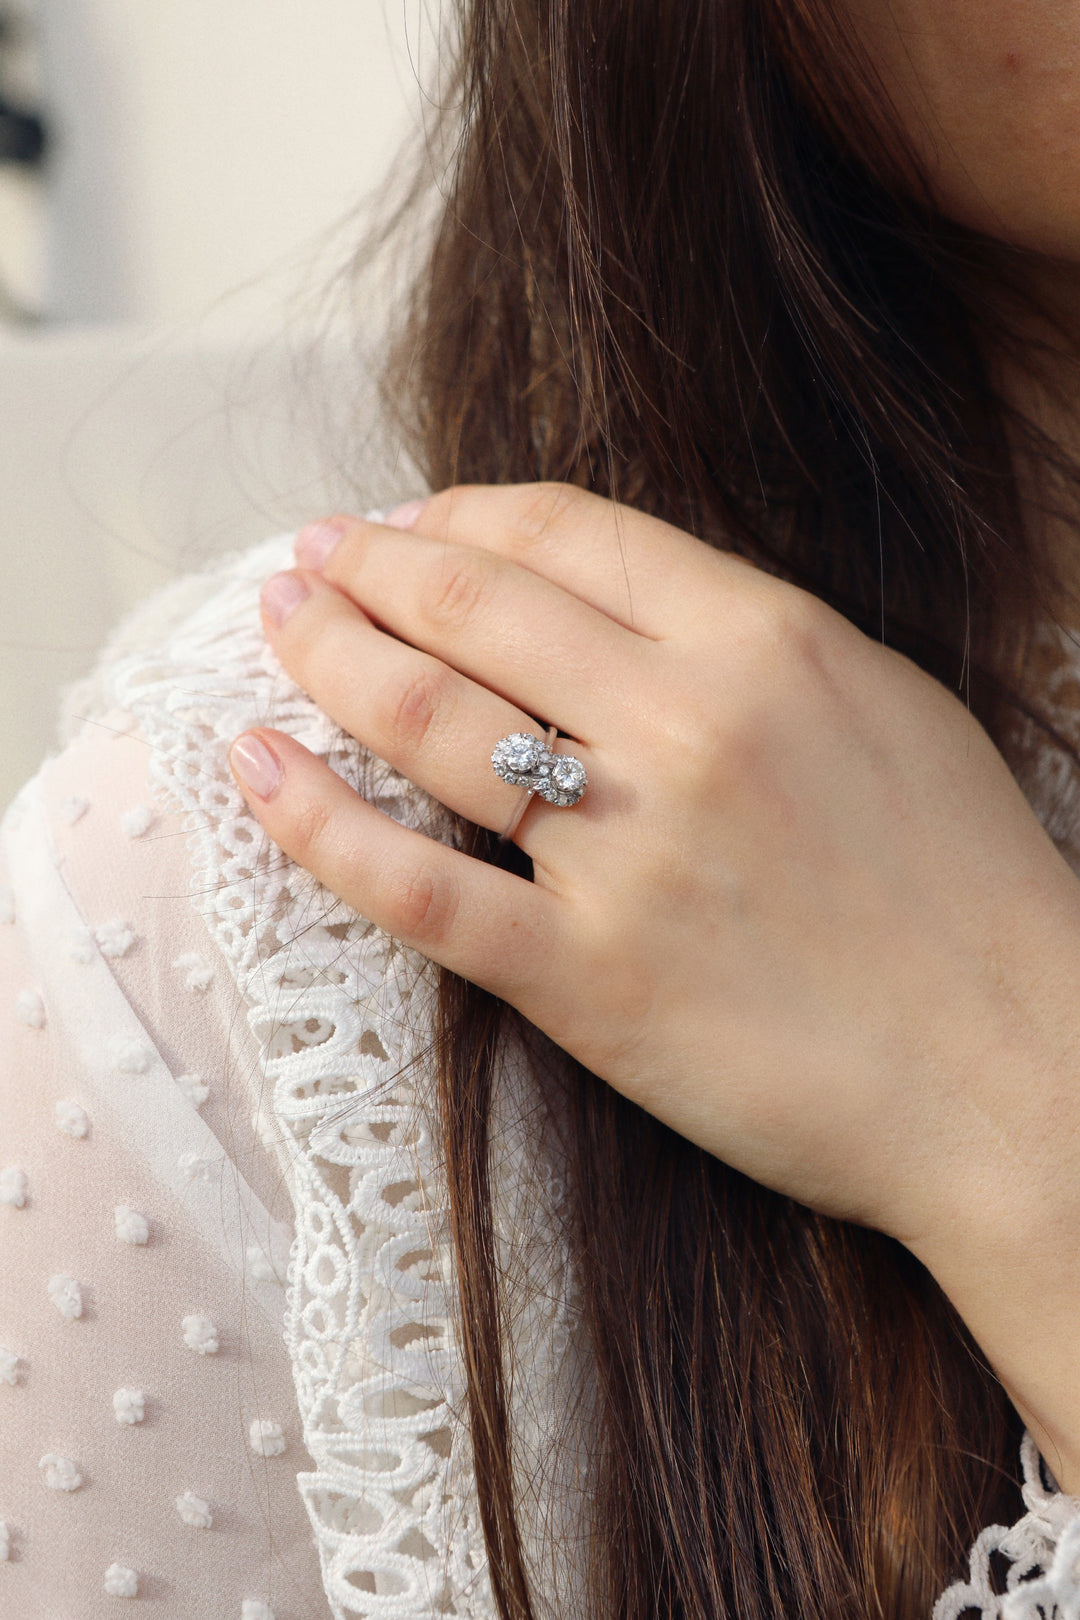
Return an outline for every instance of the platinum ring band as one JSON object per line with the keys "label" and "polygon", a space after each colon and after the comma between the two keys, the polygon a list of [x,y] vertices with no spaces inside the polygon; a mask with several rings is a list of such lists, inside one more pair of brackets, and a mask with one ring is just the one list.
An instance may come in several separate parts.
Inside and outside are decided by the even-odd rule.
{"label": "platinum ring band", "polygon": [[499,841],[506,842],[513,836],[532,797],[537,793],[547,802],[558,807],[569,807],[579,802],[587,787],[587,778],[584,766],[575,756],[556,753],[554,746],[557,736],[557,726],[549,725],[543,739],[529,733],[513,733],[499,740],[491,755],[492,767],[502,780],[522,788],[518,803]]}

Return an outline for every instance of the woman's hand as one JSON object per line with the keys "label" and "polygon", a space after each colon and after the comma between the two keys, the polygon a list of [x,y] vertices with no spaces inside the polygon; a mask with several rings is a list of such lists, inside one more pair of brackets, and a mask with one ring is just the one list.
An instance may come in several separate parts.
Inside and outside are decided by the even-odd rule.
{"label": "woman's hand", "polygon": [[426,955],[500,995],[592,1070],[668,1124],[756,1179],[824,1211],[877,1226],[911,1245],[955,1294],[972,1289],[972,1256],[1009,1245],[1047,1203],[1046,1180],[1071,1165],[1080,1110],[1080,889],[988,737],[956,697],[902,656],[872,641],[816,598],[651,518],[570,487],[452,488],[404,517],[412,532],[348,518],[304,531],[297,544],[298,572],[277,576],[264,590],[265,631],[289,673],[340,725],[454,811],[501,832],[519,799],[488,762],[499,737],[555,723],[588,772],[588,792],[573,809],[533,799],[515,836],[535,867],[532,884],[396,825],[289,737],[265,729],[240,740],[233,762],[252,808],[277,844],[360,912]]}

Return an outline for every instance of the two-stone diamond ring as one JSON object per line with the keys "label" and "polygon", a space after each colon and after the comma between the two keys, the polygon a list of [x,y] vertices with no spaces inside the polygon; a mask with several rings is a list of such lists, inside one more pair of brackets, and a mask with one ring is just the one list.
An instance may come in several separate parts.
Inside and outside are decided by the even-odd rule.
{"label": "two-stone diamond ring", "polygon": [[521,732],[509,734],[496,744],[491,756],[491,763],[496,773],[510,785],[520,786],[524,790],[512,818],[501,836],[505,842],[513,835],[532,796],[538,793],[546,802],[559,807],[569,807],[579,802],[588,786],[585,768],[575,756],[554,752],[557,727],[550,725],[544,738]]}

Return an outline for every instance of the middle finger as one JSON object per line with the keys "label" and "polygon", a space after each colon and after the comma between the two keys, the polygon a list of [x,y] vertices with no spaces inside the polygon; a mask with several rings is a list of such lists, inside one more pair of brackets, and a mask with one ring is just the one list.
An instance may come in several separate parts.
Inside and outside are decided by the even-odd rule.
{"label": "middle finger", "polygon": [[[493,770],[490,755],[497,740],[515,731],[541,737],[543,728],[539,720],[431,655],[382,632],[347,598],[316,575],[295,571],[274,576],[263,590],[264,620],[274,648],[290,675],[338,725],[451,810],[490,830],[502,832],[519,802],[522,789],[505,783]],[[561,810],[538,804],[514,840],[535,859],[547,860],[558,846]],[[575,741],[564,740],[555,751],[575,754],[589,771],[590,750]]]}
{"label": "middle finger", "polygon": [[433,655],[531,714],[547,716],[563,729],[588,742],[626,728],[619,721],[635,712],[635,693],[640,693],[645,660],[654,644],[546,578],[483,548],[413,535],[370,522],[350,525],[328,561],[325,577],[380,626]]}

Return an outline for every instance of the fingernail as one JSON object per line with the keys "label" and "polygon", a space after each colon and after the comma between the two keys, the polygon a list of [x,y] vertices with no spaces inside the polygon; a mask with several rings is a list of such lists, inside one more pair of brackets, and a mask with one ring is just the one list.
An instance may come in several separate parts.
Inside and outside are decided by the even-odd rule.
{"label": "fingernail", "polygon": [[294,552],[297,562],[302,566],[317,571],[322,569],[344,534],[347,525],[342,521],[334,520],[324,520],[304,526],[298,533],[294,545]]}
{"label": "fingernail", "polygon": [[283,777],[283,767],[277,756],[261,738],[248,732],[236,740],[230,749],[230,762],[235,773],[242,783],[259,798],[266,800],[272,797]]}
{"label": "fingernail", "polygon": [[262,587],[260,599],[263,612],[277,628],[281,628],[295,611],[310,594],[309,587],[296,573],[282,572],[271,577]]}
{"label": "fingernail", "polygon": [[384,525],[403,530],[411,529],[419,518],[426,504],[425,500],[415,499],[399,505],[390,511],[384,518]]}

